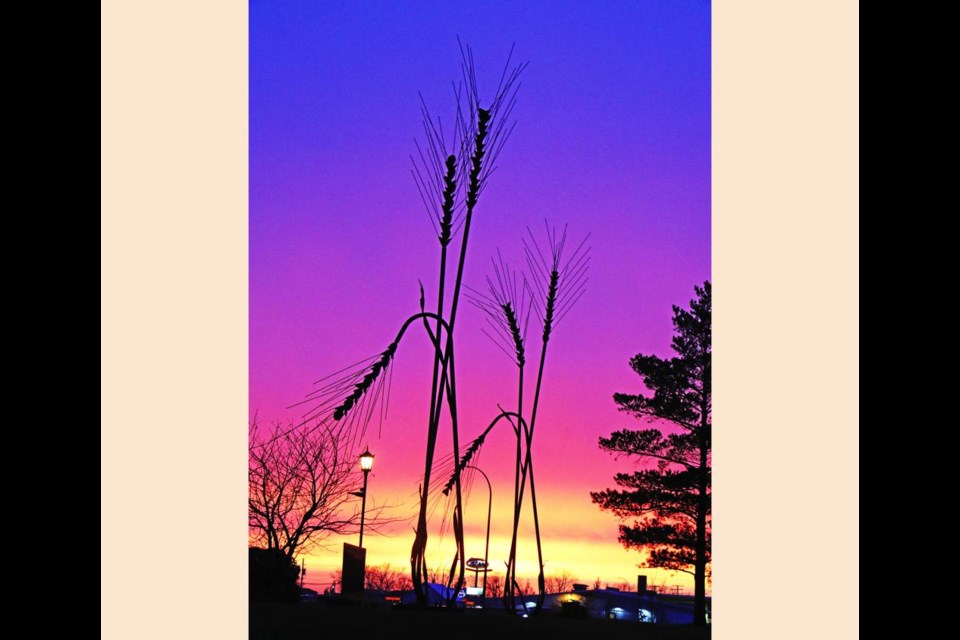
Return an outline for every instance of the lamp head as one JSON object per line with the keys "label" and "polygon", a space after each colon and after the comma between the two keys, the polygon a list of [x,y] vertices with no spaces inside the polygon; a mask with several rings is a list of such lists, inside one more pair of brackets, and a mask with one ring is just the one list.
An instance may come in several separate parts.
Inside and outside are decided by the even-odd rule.
{"label": "lamp head", "polygon": [[370,453],[368,446],[367,449],[360,455],[359,460],[361,469],[365,472],[369,472],[373,468],[374,458],[375,458],[374,454]]}

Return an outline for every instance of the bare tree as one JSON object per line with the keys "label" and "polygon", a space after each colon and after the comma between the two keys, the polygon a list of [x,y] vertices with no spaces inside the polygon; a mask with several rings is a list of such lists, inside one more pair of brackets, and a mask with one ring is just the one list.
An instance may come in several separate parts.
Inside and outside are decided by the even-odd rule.
{"label": "bare tree", "polygon": [[448,570],[442,566],[439,565],[428,569],[425,576],[428,582],[437,584],[446,585],[448,581]]}
{"label": "bare tree", "polygon": [[526,579],[522,587],[520,587],[519,591],[522,596],[530,596],[536,592],[529,579]]}
{"label": "bare tree", "polygon": [[546,590],[547,593],[563,593],[571,590],[573,585],[578,580],[569,570],[565,570],[555,575],[547,576],[545,580]]}
{"label": "bare tree", "polygon": [[487,577],[487,594],[491,597],[501,597],[503,594],[503,579],[501,575],[490,573]]}
{"label": "bare tree", "polygon": [[412,589],[412,582],[405,568],[395,568],[388,563],[366,568],[365,581],[365,588],[372,590],[390,591],[399,590],[408,590]]}
{"label": "bare tree", "polygon": [[[331,535],[350,534],[358,531],[360,520],[358,500],[352,494],[360,489],[361,479],[351,442],[334,427],[323,425],[273,426],[264,430],[254,420],[249,432],[249,543],[253,546],[279,550],[290,558],[323,544]],[[374,530],[385,521],[379,519],[384,507],[367,508],[367,527]]]}
{"label": "bare tree", "polygon": [[624,579],[620,579],[614,586],[621,592],[632,592],[636,590],[636,585]]}

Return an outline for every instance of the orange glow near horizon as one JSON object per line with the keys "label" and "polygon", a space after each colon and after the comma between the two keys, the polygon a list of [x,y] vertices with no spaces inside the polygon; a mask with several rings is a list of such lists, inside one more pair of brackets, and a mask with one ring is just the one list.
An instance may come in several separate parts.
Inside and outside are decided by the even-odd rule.
{"label": "orange glow near horizon", "polygon": [[[568,571],[578,581],[592,586],[598,579],[602,586],[616,586],[624,582],[636,589],[638,574],[646,575],[650,587],[679,587],[682,593],[692,593],[692,577],[684,573],[636,567],[644,558],[640,552],[623,548],[617,541],[617,522],[612,516],[600,513],[586,495],[554,495],[538,497],[546,577]],[[415,519],[395,523],[380,535],[366,530],[367,566],[389,564],[395,568],[407,568],[413,536],[412,529]],[[334,572],[340,569],[343,542],[357,544],[357,536],[340,536],[327,539],[327,549],[316,549],[304,558],[307,571],[305,586],[320,590],[329,586]],[[492,574],[503,575],[510,544],[512,506],[509,494],[500,499],[495,494],[491,528],[489,560]],[[487,498],[485,483],[475,481],[466,502],[465,543],[468,557],[482,557],[484,552]],[[537,563],[532,517],[528,507],[524,512],[518,543],[518,575],[521,586],[527,580],[536,585]],[[428,566],[448,570],[454,554],[453,537],[449,528],[441,535],[438,525],[432,527],[428,555]],[[394,510],[415,512],[417,504],[409,499],[403,507]],[[377,500],[392,502],[401,496],[393,495]],[[434,523],[443,509],[440,505],[435,513]],[[467,578],[472,583],[472,574],[468,571]],[[507,487],[512,494],[512,483]]]}

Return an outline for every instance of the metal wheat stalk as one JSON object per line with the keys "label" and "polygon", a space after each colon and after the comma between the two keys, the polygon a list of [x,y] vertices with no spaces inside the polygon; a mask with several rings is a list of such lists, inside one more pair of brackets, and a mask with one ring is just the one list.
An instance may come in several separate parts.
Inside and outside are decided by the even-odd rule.
{"label": "metal wheat stalk", "polygon": [[[533,285],[525,276],[521,287],[519,275],[510,269],[499,253],[493,264],[493,277],[487,277],[487,292],[473,291],[471,299],[487,316],[487,322],[493,330],[485,333],[518,367],[518,391],[516,423],[510,415],[505,416],[513,426],[516,438],[514,504],[510,551],[507,562],[505,602],[508,612],[516,609],[519,587],[516,575],[517,540],[528,476],[539,567],[537,611],[541,610],[545,588],[543,555],[532,454],[533,438],[540,402],[547,348],[553,330],[583,293],[589,259],[584,240],[567,260],[563,259],[567,236],[566,229],[561,235],[547,227],[547,259],[531,232],[524,242],[527,265],[533,275]],[[523,419],[527,321],[534,297],[542,300],[543,307],[533,306],[542,325],[540,357],[529,424]],[[485,431],[472,447],[482,443]]]}
{"label": "metal wheat stalk", "polygon": [[[508,73],[509,59],[496,94],[489,108],[481,108],[471,50],[461,48],[464,89],[457,92],[458,100],[462,95],[466,101],[466,114],[458,107],[456,132],[459,139],[460,161],[452,155],[446,157],[440,225],[441,257],[438,298],[438,316],[443,317],[447,254],[447,247],[455,225],[462,228],[461,245],[448,318],[445,349],[435,351],[423,481],[420,492],[421,501],[415,537],[411,553],[412,578],[419,602],[426,603],[426,594],[423,585],[426,576],[427,514],[428,500],[438,432],[445,397],[451,424],[453,452],[456,457],[459,453],[459,424],[457,408],[455,366],[453,355],[454,330],[461,290],[473,213],[494,161],[512,129],[505,126],[514,105],[518,77],[525,65],[520,65]],[[463,584],[465,571],[462,495],[459,466],[455,464],[453,525],[457,548],[455,563],[458,569],[454,592]],[[424,108],[427,138],[431,149],[443,146],[442,130],[435,126]],[[415,171],[415,177],[420,176],[421,195],[429,191],[430,184],[421,176],[431,175],[430,166],[425,160],[421,171]],[[454,197],[462,193],[462,221],[454,223]],[[465,187],[458,191],[455,179],[457,165],[468,174]],[[436,339],[442,344],[441,327],[438,322]]]}
{"label": "metal wheat stalk", "polygon": [[[526,324],[524,318],[529,319],[526,285],[520,282],[518,274],[510,268],[498,250],[497,258],[492,261],[493,277],[487,276],[487,292],[472,290],[471,301],[487,315],[486,320],[491,331],[483,331],[512,361],[518,370],[516,421],[507,416],[516,436],[515,460],[514,507],[511,548],[507,563],[505,582],[509,587],[515,583],[516,534],[519,524],[518,508],[523,467],[523,449],[525,441],[521,434],[526,431],[526,424],[523,418],[524,369],[526,360],[525,345]],[[510,587],[505,594],[508,611],[515,608],[514,589]]]}
{"label": "metal wheat stalk", "polygon": [[[543,330],[541,352],[529,426],[526,432],[526,457],[523,468],[530,480],[530,491],[538,558],[538,595],[535,609],[537,613],[542,609],[545,593],[544,567],[539,519],[536,497],[532,452],[533,435],[536,427],[547,349],[553,330],[584,293],[589,263],[589,249],[586,245],[588,235],[565,261],[563,257],[568,235],[566,227],[558,238],[557,231],[546,226],[548,261],[532,233],[528,230],[529,242],[524,242],[525,253],[531,273],[535,275],[531,278],[544,302],[544,310],[541,320]],[[517,511],[522,507],[525,474],[521,479]]]}
{"label": "metal wheat stalk", "polygon": [[[518,371],[516,411],[503,409],[477,438],[461,451],[458,412],[454,338],[474,211],[498,156],[514,127],[510,120],[525,63],[511,68],[509,56],[497,89],[489,105],[481,106],[471,49],[461,46],[462,82],[453,90],[458,104],[453,128],[448,140],[439,120],[434,121],[421,98],[425,144],[417,143],[412,172],[419,193],[438,238],[440,249],[436,311],[428,311],[422,284],[420,292],[420,311],[407,319],[385,351],[316,382],[321,385],[300,404],[308,405],[301,424],[311,421],[326,428],[333,424],[352,442],[362,438],[370,422],[379,416],[381,425],[386,416],[393,362],[400,341],[413,323],[420,321],[434,349],[426,444],[418,517],[410,558],[412,579],[419,603],[426,604],[428,522],[438,434],[444,410],[450,418],[452,445],[451,474],[441,493],[453,496],[452,528],[457,546],[446,583],[452,588],[451,603],[465,580],[465,563],[462,474],[496,424],[508,422],[516,436],[515,459],[514,512],[510,552],[507,564],[506,596],[511,610],[515,608],[517,536],[528,476],[539,564],[537,611],[542,606],[544,590],[543,557],[533,469],[532,447],[542,386],[547,347],[552,331],[583,292],[589,259],[583,242],[565,262],[562,257],[568,234],[547,229],[546,257],[531,233],[524,247],[531,280],[512,271],[499,253],[485,294],[472,290],[466,296],[486,313],[492,332],[486,334],[514,361]],[[540,357],[529,420],[524,417],[526,331],[533,308],[543,328]],[[461,236],[455,271],[450,275],[451,243],[458,232]],[[535,298],[544,306],[532,305]],[[447,283],[453,277],[452,292]]]}

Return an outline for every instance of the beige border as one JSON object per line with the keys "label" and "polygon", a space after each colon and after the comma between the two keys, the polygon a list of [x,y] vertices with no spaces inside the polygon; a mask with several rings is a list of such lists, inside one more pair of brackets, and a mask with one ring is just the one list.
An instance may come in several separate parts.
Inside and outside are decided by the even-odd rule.
{"label": "beige border", "polygon": [[858,3],[820,0],[801,3],[749,2],[717,3],[714,18],[714,249],[716,380],[714,603],[717,638],[739,638],[753,629],[758,637],[797,638],[854,638],[858,636],[858,259],[858,74]]}
{"label": "beige border", "polygon": [[[246,637],[244,491],[246,401],[246,18],[243,3],[213,2],[132,3],[110,0],[101,4],[101,622],[103,638]],[[858,8],[854,1],[793,4],[758,2],[717,3],[715,14],[715,158],[714,177],[717,379],[715,637],[856,637],[858,626]]]}
{"label": "beige border", "polygon": [[246,634],[246,565],[245,496],[247,349],[247,49],[246,8],[242,2],[148,2],[110,1],[101,3],[101,634],[104,639],[161,638],[243,638]]}

